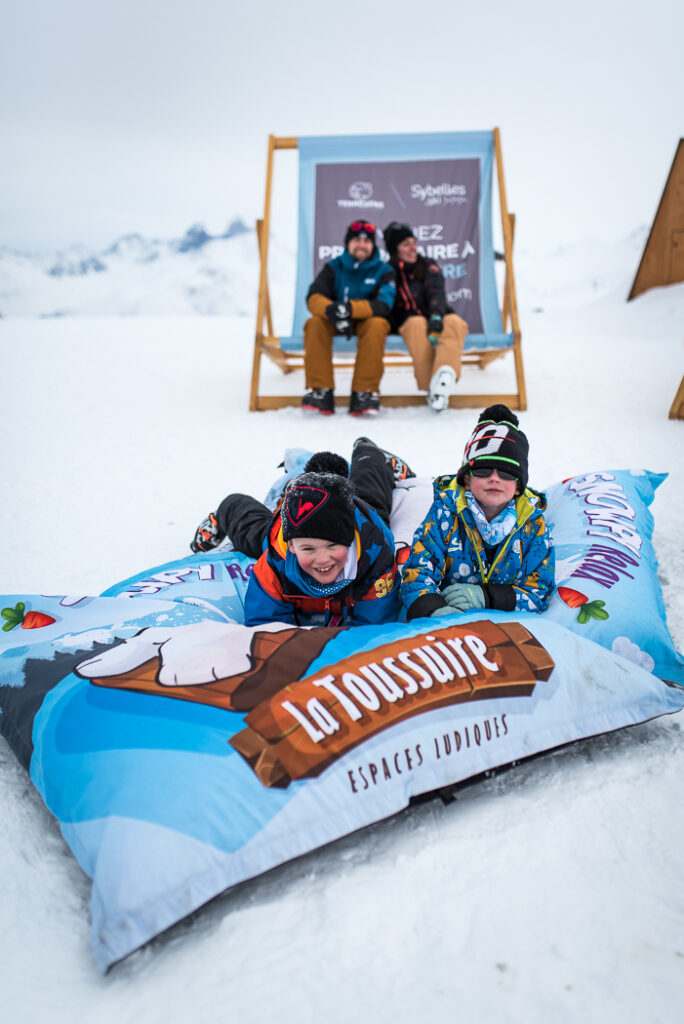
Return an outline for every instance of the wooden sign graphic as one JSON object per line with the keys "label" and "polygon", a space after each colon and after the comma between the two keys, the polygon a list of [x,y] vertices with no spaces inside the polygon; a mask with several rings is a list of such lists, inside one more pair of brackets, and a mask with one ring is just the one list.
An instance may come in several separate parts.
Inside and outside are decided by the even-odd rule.
{"label": "wooden sign graphic", "polygon": [[551,656],[523,625],[512,621],[499,624],[484,620],[461,626],[452,626],[396,641],[350,657],[286,687],[246,715],[247,728],[230,739],[231,745],[245,758],[265,786],[287,787],[291,780],[318,776],[328,765],[365,740],[407,718],[443,706],[493,698],[530,696],[538,680],[548,680],[555,665]]}

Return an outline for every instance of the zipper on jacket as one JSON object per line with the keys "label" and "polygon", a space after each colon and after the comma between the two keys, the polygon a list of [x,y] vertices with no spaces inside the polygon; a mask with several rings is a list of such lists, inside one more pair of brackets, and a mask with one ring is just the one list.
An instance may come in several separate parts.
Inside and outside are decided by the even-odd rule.
{"label": "zipper on jacket", "polygon": [[479,547],[476,542],[472,531],[469,525],[463,517],[464,526],[474,548],[477,557],[480,575],[482,582],[487,583],[489,582],[494,569],[507,550],[512,540],[520,531],[524,525],[531,516],[533,509],[530,509],[527,515],[522,519],[505,539],[486,573],[481,558]]}
{"label": "zipper on jacket", "polygon": [[343,616],[342,612],[333,614],[331,607],[331,598],[325,598],[324,610],[326,615],[326,621],[325,623],[326,627],[334,627],[340,625],[343,621]]}

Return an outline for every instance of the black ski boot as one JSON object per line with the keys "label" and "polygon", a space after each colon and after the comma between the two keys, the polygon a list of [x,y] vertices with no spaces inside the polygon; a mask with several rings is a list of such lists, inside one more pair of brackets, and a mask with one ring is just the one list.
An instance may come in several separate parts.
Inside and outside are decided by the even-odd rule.
{"label": "black ski boot", "polygon": [[324,415],[331,415],[335,413],[334,394],[333,389],[314,388],[307,391],[302,398],[301,407],[303,411],[310,412],[315,412]]}
{"label": "black ski boot", "polygon": [[350,399],[349,414],[357,416],[374,416],[378,414],[380,408],[379,393],[371,391],[352,391]]}

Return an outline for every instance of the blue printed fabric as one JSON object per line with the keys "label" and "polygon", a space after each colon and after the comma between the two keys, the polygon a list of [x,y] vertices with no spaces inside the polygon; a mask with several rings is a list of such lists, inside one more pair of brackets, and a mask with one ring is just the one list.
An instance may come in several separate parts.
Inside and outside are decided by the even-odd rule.
{"label": "blue printed fabric", "polygon": [[653,519],[649,508],[656,490],[668,476],[641,470],[587,472],[556,484],[548,490],[547,521],[552,532],[556,551],[556,580],[558,587],[551,600],[546,616],[633,661],[664,679],[684,684],[684,662],[674,651],[667,625],[665,606],[658,578],[658,564],[652,541]]}
{"label": "blue printed fabric", "polygon": [[[0,597],[0,732],[20,761],[82,868],[92,880],[91,940],[94,959],[102,971],[229,887],[400,811],[413,798],[561,745],[679,711],[684,705],[684,664],[669,635],[652,538],[653,520],[648,507],[665,475],[613,470],[576,476],[550,488],[546,517],[556,545],[557,588],[542,615],[479,609],[429,620],[335,629],[272,623],[251,627],[242,624],[242,602],[253,563],[232,551],[214,551],[142,572],[98,598],[17,593]],[[532,509],[522,525],[534,524],[541,511],[525,496]],[[454,538],[464,521],[456,504]],[[462,562],[449,556],[452,580]]]}

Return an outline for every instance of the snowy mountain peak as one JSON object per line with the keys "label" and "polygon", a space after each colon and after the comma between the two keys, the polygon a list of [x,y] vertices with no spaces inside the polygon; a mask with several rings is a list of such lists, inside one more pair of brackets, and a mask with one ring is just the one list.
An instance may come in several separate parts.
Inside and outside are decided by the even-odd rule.
{"label": "snowy mountain peak", "polygon": [[[0,250],[0,315],[49,317],[71,315],[254,315],[258,277],[258,260],[255,233],[239,218],[234,218],[220,235],[212,235],[201,222],[191,225],[182,237],[167,239],[148,238],[137,232],[124,234],[101,251],[76,244],[62,251],[34,256],[6,249]],[[276,289],[283,276],[288,278],[284,307],[291,309],[293,253],[280,253],[277,242],[273,242],[272,288]]]}

